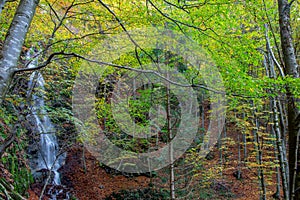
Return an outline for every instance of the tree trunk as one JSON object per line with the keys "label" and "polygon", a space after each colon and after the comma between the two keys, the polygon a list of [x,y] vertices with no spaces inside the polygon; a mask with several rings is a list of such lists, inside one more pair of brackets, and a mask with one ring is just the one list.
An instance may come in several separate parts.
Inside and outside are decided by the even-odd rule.
{"label": "tree trunk", "polygon": [[[171,142],[173,138],[171,121],[172,115],[171,117],[171,112],[170,89],[170,85],[168,82],[168,86],[166,90],[167,104],[167,123],[168,131],[170,146],[169,152],[170,166],[170,198],[171,200],[175,200],[175,180],[174,163],[174,157],[173,159],[174,153],[173,146]],[[167,72],[167,77],[169,80],[169,72]]]}
{"label": "tree trunk", "polygon": [[3,48],[1,53],[0,70],[1,70],[0,77],[0,104],[5,96],[10,80],[15,69],[20,55],[22,46],[25,39],[26,34],[28,31],[29,26],[35,13],[36,8],[38,4],[39,0],[21,0],[7,34],[4,43]]}
{"label": "tree trunk", "polygon": [[285,144],[284,144],[282,139],[281,138],[281,134],[279,126],[279,121],[277,107],[276,99],[274,98],[272,98],[271,103],[272,101],[273,110],[274,118],[273,116],[274,122],[274,129],[276,137],[278,153],[281,174],[282,180],[283,191],[284,195],[284,199],[289,199],[289,195],[290,195],[288,187],[288,180],[289,180],[287,172],[289,169],[285,163],[285,157],[284,148],[283,148]]}
{"label": "tree trunk", "polygon": [[[299,127],[299,121],[297,118],[299,114],[299,110],[296,105],[296,100],[290,91],[289,85],[287,87],[287,91],[288,123],[289,147],[289,158],[290,180],[289,186],[290,190],[290,195],[291,199],[300,199],[300,192],[294,193],[294,191],[299,189],[300,185],[300,175],[297,171],[295,178],[294,177],[294,170],[300,169],[299,163],[299,159],[295,156],[297,147],[297,135]],[[294,78],[299,78],[298,67],[297,65],[295,52],[292,39],[292,32],[290,24],[290,5],[287,0],[278,0],[279,22],[280,27],[281,43],[282,50],[284,63],[285,67],[285,73],[290,76]],[[293,180],[295,179],[295,185],[293,185]],[[295,189],[293,192],[293,187]],[[297,166],[294,164],[297,163]]]}
{"label": "tree trunk", "polygon": [[0,13],[1,15],[3,8],[4,10],[4,6],[6,2],[6,0],[0,0]]}

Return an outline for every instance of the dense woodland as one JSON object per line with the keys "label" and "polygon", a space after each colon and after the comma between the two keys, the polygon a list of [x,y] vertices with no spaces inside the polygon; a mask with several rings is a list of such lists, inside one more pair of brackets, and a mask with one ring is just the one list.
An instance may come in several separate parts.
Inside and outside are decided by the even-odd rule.
{"label": "dense woodland", "polygon": [[[73,199],[250,199],[274,199],[295,200],[300,199],[300,94],[299,64],[300,56],[300,0],[294,0],[109,0],[0,0],[0,60],[0,199]],[[120,153],[116,149],[125,150]]]}

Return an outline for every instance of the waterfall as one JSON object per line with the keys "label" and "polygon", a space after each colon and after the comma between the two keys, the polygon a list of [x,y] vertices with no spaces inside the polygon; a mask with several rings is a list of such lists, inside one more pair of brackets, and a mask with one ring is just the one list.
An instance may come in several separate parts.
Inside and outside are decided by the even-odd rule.
{"label": "waterfall", "polygon": [[[59,147],[56,135],[55,136],[56,131],[54,126],[51,121],[45,109],[45,103],[44,88],[45,82],[43,77],[41,73],[36,71],[31,74],[28,86],[27,96],[30,98],[31,102],[30,106],[31,110],[30,113],[31,117],[30,118],[34,126],[34,133],[39,135],[39,142],[36,153],[38,155],[32,156],[34,157],[33,162],[31,160],[31,169],[34,177],[41,176],[42,173],[47,174],[51,173],[50,178],[47,184],[54,186],[50,189],[51,193],[51,198],[55,200],[57,195],[58,191],[55,191],[55,186],[59,186],[61,184],[60,175],[58,171],[65,159],[65,154],[59,155]],[[27,68],[33,68],[37,66],[38,62],[38,58],[31,58],[35,56],[30,49],[26,56],[27,60],[32,59]],[[43,182],[46,180],[41,180]],[[45,177],[41,178],[45,179]]]}

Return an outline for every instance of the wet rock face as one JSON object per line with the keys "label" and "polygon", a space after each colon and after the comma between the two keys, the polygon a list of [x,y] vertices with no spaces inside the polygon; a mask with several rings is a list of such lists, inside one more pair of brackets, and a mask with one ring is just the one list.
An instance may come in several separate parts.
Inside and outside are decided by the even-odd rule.
{"label": "wet rock face", "polygon": [[49,182],[50,183],[54,181],[55,174],[54,173],[54,172],[47,169],[41,169],[39,170],[38,170],[34,172],[33,171],[33,176],[36,183],[45,184],[48,178],[48,175],[49,177],[50,175],[48,183]]}
{"label": "wet rock face", "polygon": [[34,136],[32,131],[30,129],[31,134],[30,135],[29,143],[27,149],[27,153],[29,156],[29,160],[28,158],[29,165],[31,169],[37,169],[38,165],[38,155],[40,147],[39,146],[39,139],[35,137]]}
{"label": "wet rock face", "polygon": [[[70,188],[67,187],[62,185],[56,185],[48,184],[45,189],[43,194],[43,198],[41,199],[49,200],[53,199],[58,200],[66,200],[71,199],[71,192]],[[35,183],[31,185],[31,189],[29,191],[30,195],[29,199],[38,199],[44,187],[44,184],[40,183]]]}

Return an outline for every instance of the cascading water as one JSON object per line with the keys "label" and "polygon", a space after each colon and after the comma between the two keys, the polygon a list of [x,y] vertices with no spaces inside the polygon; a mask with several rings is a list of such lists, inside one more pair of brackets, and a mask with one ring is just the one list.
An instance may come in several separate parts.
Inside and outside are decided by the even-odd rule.
{"label": "cascading water", "polygon": [[[45,82],[42,74],[35,70],[30,77],[27,94],[31,100],[31,108],[30,117],[34,124],[34,132],[40,136],[39,141],[38,149],[34,160],[31,164],[31,168],[34,178],[40,172],[49,172],[45,173],[50,177],[45,179],[48,180],[47,184],[54,186],[49,191],[52,199],[55,200],[57,195],[60,191],[56,191],[55,186],[61,185],[60,175],[58,171],[65,159],[65,155],[63,154],[59,155],[59,148],[56,136],[55,134],[56,132],[55,128],[50,119],[45,109],[44,93],[44,88]],[[35,58],[29,63],[28,68],[33,68],[37,66],[38,62],[37,58]],[[26,56],[28,60],[34,56],[29,50]],[[42,181],[45,182],[45,180]]]}

